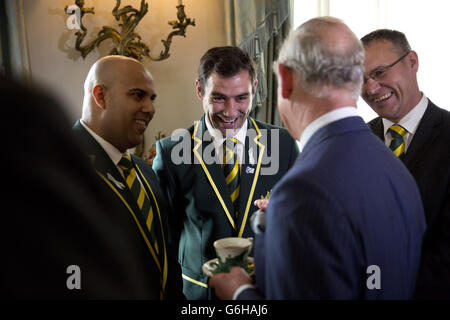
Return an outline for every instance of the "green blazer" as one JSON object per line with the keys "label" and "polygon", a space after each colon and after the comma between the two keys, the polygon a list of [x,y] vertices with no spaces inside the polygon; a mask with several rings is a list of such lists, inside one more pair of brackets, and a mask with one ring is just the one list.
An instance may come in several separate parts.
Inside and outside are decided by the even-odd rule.
{"label": "green blazer", "polygon": [[183,292],[188,299],[209,299],[213,296],[208,286],[208,278],[202,271],[202,264],[216,257],[213,245],[214,240],[226,237],[253,237],[254,235],[249,224],[249,216],[258,209],[252,202],[266,196],[293,164],[298,154],[298,145],[285,129],[257,121],[251,118],[248,119],[248,129],[241,172],[239,203],[239,212],[236,221],[233,216],[234,209],[226,184],[221,165],[210,160],[214,157],[214,145],[203,118],[191,127],[176,135],[159,140],[156,145],[157,154],[153,163],[153,168],[160,180],[161,187],[165,190],[174,213],[169,219],[170,241],[178,246],[178,258],[182,268]]}
{"label": "green blazer", "polygon": [[141,280],[147,287],[139,298],[146,299],[183,299],[180,268],[173,250],[169,249],[167,238],[168,233],[167,216],[170,209],[164,194],[159,186],[157,178],[150,166],[143,160],[133,155],[132,158],[138,175],[146,191],[147,195],[152,196],[157,205],[157,211],[154,215],[154,220],[159,226],[157,234],[159,249],[163,251],[159,257],[157,256],[152,239],[137,203],[130,190],[126,187],[125,180],[104,150],[78,121],[73,128],[74,134],[84,146],[94,168],[106,191],[110,193],[115,201],[115,206],[121,214],[121,226],[124,232],[134,239],[134,246],[125,250],[136,251],[139,260],[127,262],[135,265],[129,270],[137,276],[142,276]]}

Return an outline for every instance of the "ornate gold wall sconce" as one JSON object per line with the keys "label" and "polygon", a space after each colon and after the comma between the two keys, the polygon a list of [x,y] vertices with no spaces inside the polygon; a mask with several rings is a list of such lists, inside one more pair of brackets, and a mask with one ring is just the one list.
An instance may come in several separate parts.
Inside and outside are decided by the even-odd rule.
{"label": "ornate gold wall sconce", "polygon": [[195,19],[191,19],[186,17],[182,0],[178,0],[177,11],[177,20],[168,21],[168,24],[172,26],[173,31],[169,33],[166,40],[161,40],[164,46],[158,57],[151,57],[149,48],[145,43],[141,41],[141,36],[134,31],[138,24],[148,11],[148,4],[145,0],[141,0],[140,9],[138,10],[129,5],[119,8],[122,0],[116,0],[116,5],[112,11],[112,14],[119,23],[119,30],[108,26],[103,26],[96,38],[84,45],[82,45],[87,33],[87,29],[83,24],[83,16],[86,14],[95,14],[94,8],[84,8],[85,0],[75,0],[75,5],[66,6],[64,10],[69,16],[66,23],[68,28],[79,30],[75,33],[76,37],[75,49],[80,52],[83,59],[96,47],[97,47],[104,41],[108,39],[112,40],[114,47],[110,52],[111,55],[122,55],[134,58],[142,61],[145,56],[155,61],[159,61],[167,59],[170,55],[169,51],[173,36],[186,36],[185,31],[189,25],[195,26]]}

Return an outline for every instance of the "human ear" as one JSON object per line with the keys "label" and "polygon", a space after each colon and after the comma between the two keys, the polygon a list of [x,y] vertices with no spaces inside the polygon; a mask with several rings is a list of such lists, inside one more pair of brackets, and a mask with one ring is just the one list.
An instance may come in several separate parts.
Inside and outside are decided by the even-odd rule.
{"label": "human ear", "polygon": [[253,88],[252,94],[255,94],[256,92],[257,87],[258,83],[258,79],[256,77],[255,80],[253,82],[253,86],[252,90]]}
{"label": "human ear", "polygon": [[101,84],[97,84],[92,90],[92,95],[94,99],[95,103],[99,108],[104,109],[106,108],[105,95],[106,97],[106,88],[105,86]]}
{"label": "human ear", "polygon": [[411,51],[408,57],[408,61],[413,71],[416,72],[418,71],[419,62],[418,60],[418,56],[416,52],[412,50]]}
{"label": "human ear", "polygon": [[201,87],[199,79],[198,78],[195,82],[197,97],[201,100],[203,100],[203,96]]}
{"label": "human ear", "polygon": [[293,91],[294,81],[293,75],[293,71],[289,68],[279,63],[278,67],[279,81],[279,85],[281,89],[281,94],[282,98],[287,99],[290,97]]}

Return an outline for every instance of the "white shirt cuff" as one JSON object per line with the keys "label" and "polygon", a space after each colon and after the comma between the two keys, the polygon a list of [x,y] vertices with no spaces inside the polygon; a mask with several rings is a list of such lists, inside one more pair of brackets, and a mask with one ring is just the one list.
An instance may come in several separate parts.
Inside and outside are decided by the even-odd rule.
{"label": "white shirt cuff", "polygon": [[232,300],[237,300],[237,298],[241,292],[249,288],[255,288],[255,286],[250,284],[245,284],[241,286],[234,292]]}

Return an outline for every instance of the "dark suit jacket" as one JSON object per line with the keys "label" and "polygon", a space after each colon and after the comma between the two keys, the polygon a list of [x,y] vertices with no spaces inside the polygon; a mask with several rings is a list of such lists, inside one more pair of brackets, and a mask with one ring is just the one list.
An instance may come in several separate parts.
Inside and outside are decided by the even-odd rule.
{"label": "dark suit jacket", "polygon": [[[426,216],[427,230],[424,238],[422,260],[417,282],[416,298],[450,298],[450,113],[438,107],[429,101],[428,106],[420,122],[416,132],[407,151],[403,162],[417,182],[421,195]],[[369,123],[374,133],[384,141],[382,118],[376,118]]]}
{"label": "dark suit jacket", "polygon": [[[221,165],[214,163],[214,145],[205,124],[204,118],[177,137],[168,137],[157,142],[157,155],[153,163],[153,167],[174,208],[175,215],[169,220],[173,241],[179,245],[179,260],[181,264],[184,282],[183,291],[188,299],[204,299],[211,298],[211,293],[208,287],[208,278],[202,271],[202,264],[216,257],[212,242],[218,239],[231,236],[250,237],[254,235],[248,223],[249,217],[257,209],[253,204],[254,200],[264,197],[290,168],[298,155],[298,148],[295,141],[289,135],[287,130],[266,124],[249,118],[247,138],[245,145],[245,160],[241,167],[241,172],[239,212],[237,222],[233,218],[234,209],[226,184]],[[254,165],[249,163],[249,149],[255,161]],[[180,157],[186,160],[181,164]]]}
{"label": "dark suit jacket", "polygon": [[[2,211],[2,230],[0,234],[0,296],[5,299],[159,299],[158,279],[153,275],[154,263],[150,260],[141,236],[129,214],[116,199],[93,170],[83,148],[73,136],[70,122],[60,105],[46,95],[17,84],[0,76],[0,93],[5,121],[0,127],[5,152],[1,158],[5,187],[1,195],[2,204],[8,204]],[[178,292],[181,293],[181,275],[168,271],[178,277],[180,283]],[[80,290],[69,285],[77,284],[79,279]],[[76,264],[80,272],[70,270]],[[173,293],[168,289],[166,294],[171,297]]]}
{"label": "dark suit jacket", "polygon": [[[160,299],[160,290],[163,286],[164,298],[173,299],[182,299],[181,283],[181,275],[180,268],[173,250],[169,247],[167,239],[168,232],[167,227],[167,217],[169,210],[166,198],[159,186],[157,178],[150,166],[143,160],[133,155],[131,156],[140,179],[146,191],[147,195],[155,197],[160,212],[154,214],[154,222],[159,224],[158,242],[159,248],[164,250],[164,261],[160,261],[156,256],[151,237],[136,201],[131,192],[126,186],[124,179],[105,151],[78,121],[73,128],[74,135],[83,143],[105,191],[110,193],[114,206],[121,209],[117,218],[121,220],[120,225],[124,232],[133,236],[133,247],[129,250],[135,250],[139,255],[141,266],[135,266],[145,274],[142,280],[150,289],[148,299]],[[124,188],[118,187],[111,177],[124,184]],[[165,284],[161,286],[161,273]]]}
{"label": "dark suit jacket", "polygon": [[[425,229],[425,221],[419,192],[412,177],[402,164],[371,132],[360,117],[350,117],[333,122],[322,128],[311,137],[294,166],[274,189],[267,211],[267,224],[265,234],[257,234],[255,252],[256,282],[260,292],[268,299],[409,299],[412,295],[420,259],[421,240]],[[254,289],[248,289],[239,294],[239,299],[258,298],[258,292]],[[381,289],[374,288],[378,273]],[[379,274],[374,268],[369,266],[379,266]]]}

